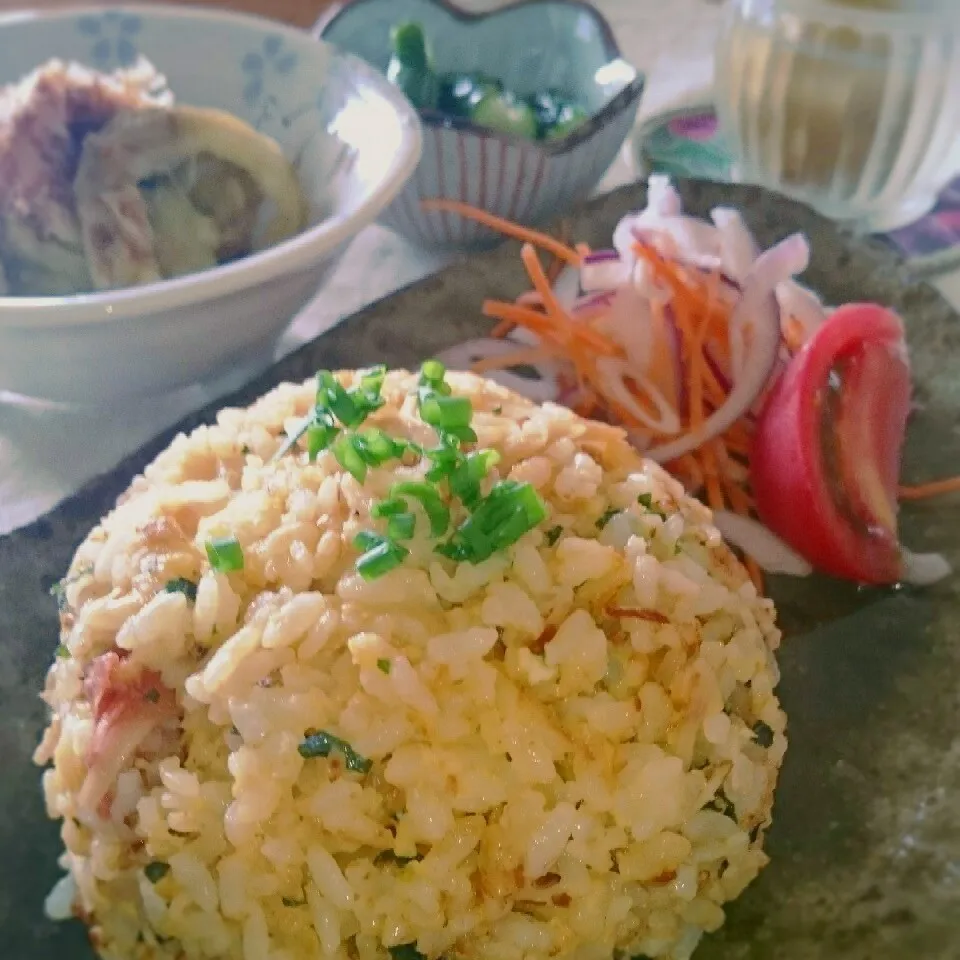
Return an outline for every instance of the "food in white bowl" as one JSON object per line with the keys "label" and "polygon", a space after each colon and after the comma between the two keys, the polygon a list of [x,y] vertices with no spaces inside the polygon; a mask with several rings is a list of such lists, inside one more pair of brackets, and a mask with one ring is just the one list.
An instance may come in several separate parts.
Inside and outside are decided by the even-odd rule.
{"label": "food in white bowl", "polygon": [[0,294],[28,296],[73,294],[149,283],[216,266],[289,238],[305,226],[306,206],[295,170],[275,141],[226,111],[176,105],[163,76],[143,57],[133,67],[102,73],[52,59],[0,93]]}
{"label": "food in white bowl", "polygon": [[740,894],[768,860],[762,848],[786,741],[773,652],[779,640],[772,603],[759,595],[700,504],[630,445],[624,431],[551,404],[539,406],[486,379],[445,372],[435,361],[416,374],[371,369],[280,386],[248,409],[222,410],[216,424],[175,439],[81,546],[60,589],[62,641],[45,686],[51,721],[38,751],[48,812],[61,821],[66,875],[46,904],[52,916],[83,918],[104,958],[252,960],[349,956],[401,960],[420,958],[689,957],[701,934],[723,923],[723,905]]}
{"label": "food in white bowl", "polygon": [[[138,4],[131,8],[58,9],[29,16],[0,16],[0,84],[14,84],[53,57],[105,75],[134,68],[140,56],[160,69],[181,105],[230,115],[275,143],[294,170],[305,207],[303,227],[287,238],[229,259],[227,248],[216,251],[226,262],[155,281],[67,295],[0,295],[0,390],[50,401],[95,405],[140,399],[246,370],[250,375],[270,362],[277,343],[296,314],[313,299],[351,240],[389,204],[417,165],[421,149],[420,121],[404,97],[370,66],[299,31],[274,22],[213,9]],[[186,243],[165,251],[174,261],[185,253]]]}

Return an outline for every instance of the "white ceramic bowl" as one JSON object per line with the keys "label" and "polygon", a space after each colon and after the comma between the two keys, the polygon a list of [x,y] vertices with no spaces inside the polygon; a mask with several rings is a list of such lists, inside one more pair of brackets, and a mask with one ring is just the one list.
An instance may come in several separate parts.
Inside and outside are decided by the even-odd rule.
{"label": "white ceramic bowl", "polygon": [[57,57],[109,71],[144,54],[168,80],[177,102],[226,109],[275,138],[294,162],[310,209],[310,227],[284,243],[224,266],[141,287],[70,297],[0,297],[0,389],[47,400],[93,403],[163,392],[221,374],[241,363],[266,357],[295,314],[312,298],[349,241],[389,205],[416,167],[422,150],[419,119],[404,98],[367,64],[303,33],[266,20],[216,11],[137,4],[133,6],[0,16],[0,83],[15,81],[47,59]]}

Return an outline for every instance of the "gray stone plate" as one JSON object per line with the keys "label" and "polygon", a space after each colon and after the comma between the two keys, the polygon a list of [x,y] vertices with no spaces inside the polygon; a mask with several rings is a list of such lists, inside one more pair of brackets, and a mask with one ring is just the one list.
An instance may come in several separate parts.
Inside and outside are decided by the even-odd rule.
{"label": "gray stone plate", "polygon": [[[772,865],[730,910],[727,926],[701,946],[697,960],[947,960],[960,957],[960,594],[956,578],[931,590],[867,590],[816,579],[772,583],[785,632],[780,693],[790,718],[790,743],[769,840]],[[0,957],[4,960],[89,960],[91,955],[77,924],[51,925],[42,916],[42,899],[57,877],[58,829],[44,818],[37,771],[29,761],[45,717],[36,695],[57,642],[57,617],[48,588],[67,568],[72,551],[130,481],[171,439],[173,430],[34,524],[0,540]],[[830,301],[875,300],[899,309],[908,323],[919,406],[911,425],[904,474],[913,482],[960,470],[960,318],[930,287],[915,284],[888,250],[848,238],[808,210],[753,188],[691,182],[681,185],[688,208],[700,214],[721,203],[739,206],[764,245],[799,228],[812,240],[813,261],[806,279]],[[318,366],[411,365],[437,350],[487,329],[478,309],[484,296],[516,296],[524,283],[515,244],[466,261],[376,304],[283,361],[227,402],[243,405],[282,380],[308,378]],[[903,538],[916,550],[943,550],[960,569],[960,497],[906,509]],[[643,189],[631,186],[589,205],[571,219],[575,237],[606,246],[617,218],[643,202]],[[215,417],[212,407],[186,420],[176,430],[188,430]]]}

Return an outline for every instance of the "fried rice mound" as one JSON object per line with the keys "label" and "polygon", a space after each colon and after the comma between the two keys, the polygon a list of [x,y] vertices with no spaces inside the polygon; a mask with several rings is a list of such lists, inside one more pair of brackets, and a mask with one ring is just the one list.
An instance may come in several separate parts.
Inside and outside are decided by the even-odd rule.
{"label": "fried rice mound", "polygon": [[[79,548],[61,590],[62,639],[45,685],[51,720],[37,752],[49,816],[62,821],[64,876],[46,902],[52,918],[82,918],[99,953],[112,960],[316,960],[375,960],[687,958],[767,861],[762,844],[786,742],[777,684],[775,614],[713,527],[710,514],[660,468],[638,456],[619,429],[585,420],[556,405],[538,406],[480,377],[449,373],[453,393],[471,398],[478,444],[502,457],[486,483],[508,477],[536,487],[548,510],[548,518],[509,548],[476,565],[438,557],[422,517],[403,563],[374,580],[357,573],[356,534],[384,526],[370,511],[396,481],[422,478],[424,465],[406,459],[372,468],[361,485],[331,453],[282,452],[287,429],[314,408],[315,383],[282,385],[247,409],[223,409],[215,424],[175,438]],[[417,415],[415,374],[390,372],[383,386],[384,405],[368,421],[389,435],[429,445],[435,436]],[[206,547],[229,536],[242,548],[242,568],[217,572]],[[349,387],[359,374],[345,371],[336,376]]]}

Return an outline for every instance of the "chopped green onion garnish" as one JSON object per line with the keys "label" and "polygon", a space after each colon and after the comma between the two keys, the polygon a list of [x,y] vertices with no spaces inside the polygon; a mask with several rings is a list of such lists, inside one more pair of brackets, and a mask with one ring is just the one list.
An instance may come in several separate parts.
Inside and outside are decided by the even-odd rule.
{"label": "chopped green onion garnish", "polygon": [[67,646],[61,643],[56,648],[55,654],[58,659],[63,659],[70,658],[71,654]]}
{"label": "chopped green onion garnish", "polygon": [[410,943],[387,948],[393,960],[426,960],[426,956],[418,950],[415,943]]}
{"label": "chopped green onion garnish", "polygon": [[448,507],[443,501],[437,489],[428,482],[420,481],[411,481],[395,484],[390,491],[390,499],[409,497],[418,501],[426,514],[430,523],[432,535],[436,537],[442,535],[448,528],[450,521],[450,512]]}
{"label": "chopped green onion garnish", "polygon": [[320,757],[327,757],[335,751],[343,755],[347,769],[355,772],[364,773],[368,772],[372,766],[372,762],[355,752],[351,746],[343,740],[325,731],[307,732],[297,750],[303,758],[308,759]]}
{"label": "chopped green onion garnish", "polygon": [[460,525],[449,542],[437,550],[451,559],[479,563],[512,545],[546,518],[548,510],[534,488],[528,484],[505,480],[498,483],[487,497],[480,502],[471,516]]}
{"label": "chopped green onion garnish", "polygon": [[661,509],[654,503],[652,494],[648,493],[645,493],[638,496],[638,503],[646,509],[647,511],[658,514],[661,518],[665,518],[665,515]]}
{"label": "chopped green onion garnish", "polygon": [[427,385],[435,387],[442,386],[446,387],[444,380],[446,373],[446,367],[439,361],[432,359],[424,362],[421,367],[421,376],[420,381],[422,385]]}
{"label": "chopped green onion garnish", "polygon": [[480,499],[481,495],[481,483],[495,464],[499,462],[500,456],[495,450],[485,450],[474,452],[460,459],[449,477],[449,484],[451,492],[468,508],[473,508]]}
{"label": "chopped green onion garnish", "polygon": [[360,391],[365,394],[379,398],[386,375],[387,370],[386,366],[382,364],[360,371]]}
{"label": "chopped green onion garnish", "polygon": [[385,538],[378,534],[368,531],[362,531],[354,537],[353,543],[356,549],[363,551],[367,551],[379,546],[385,542]]}
{"label": "chopped green onion garnish", "polygon": [[563,532],[563,528],[560,526],[555,526],[546,532],[545,536],[545,540],[548,546],[553,547],[561,536]]}
{"label": "chopped green onion garnish", "polygon": [[169,873],[170,867],[168,863],[160,861],[154,861],[145,865],[144,872],[147,879],[153,884],[157,883]]}
{"label": "chopped green onion garnish", "polygon": [[197,584],[185,578],[178,578],[168,581],[164,588],[166,593],[180,593],[184,594],[189,602],[195,602],[197,594]]}
{"label": "chopped green onion garnish", "polygon": [[396,540],[408,540],[414,536],[416,518],[413,513],[406,512],[393,515],[389,517],[387,527],[389,539]]}
{"label": "chopped green onion garnish", "polygon": [[470,426],[456,426],[458,427],[438,428],[442,430],[447,438],[454,438],[461,443],[473,443],[477,441],[478,437],[475,431]]}
{"label": "chopped green onion garnish", "polygon": [[338,431],[330,417],[322,414],[319,418],[308,426],[306,433],[306,443],[308,455],[311,462],[323,451],[327,449],[336,438]]}
{"label": "chopped green onion garnish", "polygon": [[66,593],[66,580],[62,580],[50,586],[49,593],[57,602],[58,611],[63,612],[68,608]]}
{"label": "chopped green onion garnish", "polygon": [[319,371],[317,375],[317,396],[316,403],[318,411],[327,411],[334,416],[346,427],[357,427],[372,413],[384,405],[384,401],[380,395],[386,372],[385,367],[379,366],[360,373],[360,386],[347,390],[330,371]]}
{"label": "chopped green onion garnish", "polygon": [[390,498],[389,499],[381,501],[374,505],[371,511],[372,516],[376,518],[390,517],[407,511],[407,504],[402,498]]}
{"label": "chopped green onion garnish", "polygon": [[344,426],[351,427],[359,425],[367,415],[358,410],[353,398],[343,385],[328,371],[320,371],[317,376],[318,385],[317,398],[317,406],[330,411]]}
{"label": "chopped green onion garnish", "polygon": [[431,461],[432,466],[425,476],[427,480],[434,483],[438,482],[452,473],[463,456],[457,447],[446,443],[437,448],[426,451],[425,456]]}
{"label": "chopped green onion garnish", "polygon": [[424,422],[440,430],[454,430],[469,427],[473,413],[472,404],[469,398],[465,397],[443,396],[432,392],[423,394],[420,401],[420,416]]}
{"label": "chopped green onion garnish", "polygon": [[606,510],[600,518],[596,522],[596,528],[602,530],[607,525],[614,516],[621,512],[619,509],[610,508]]}
{"label": "chopped green onion garnish", "polygon": [[381,658],[377,660],[377,667],[381,672],[385,674],[389,674],[391,670],[392,665],[390,660],[385,658]]}
{"label": "chopped green onion garnish", "polygon": [[773,745],[774,739],[774,733],[771,727],[763,721],[758,721],[752,728],[756,741],[760,747],[766,749]]}
{"label": "chopped green onion garnish", "polygon": [[235,572],[244,569],[244,557],[241,545],[235,535],[211,539],[205,544],[208,560],[215,571],[223,573]]}
{"label": "chopped green onion garnish", "polygon": [[408,550],[401,545],[388,540],[383,540],[379,544],[369,549],[357,560],[356,569],[365,580],[371,580],[376,579],[400,565],[409,554]]}
{"label": "chopped green onion garnish", "polygon": [[367,462],[371,465],[380,465],[390,460],[401,458],[408,448],[406,443],[390,437],[377,427],[358,435],[363,453],[369,458]]}
{"label": "chopped green onion garnish", "polygon": [[411,857],[402,857],[397,855],[391,850],[382,850],[374,858],[374,864],[379,866],[388,863],[392,863],[402,867],[411,862],[421,862],[425,857],[421,854]]}
{"label": "chopped green onion garnish", "polygon": [[333,445],[332,451],[337,461],[343,469],[350,473],[361,485],[366,479],[368,467],[359,449],[356,435],[345,434],[340,436]]}

